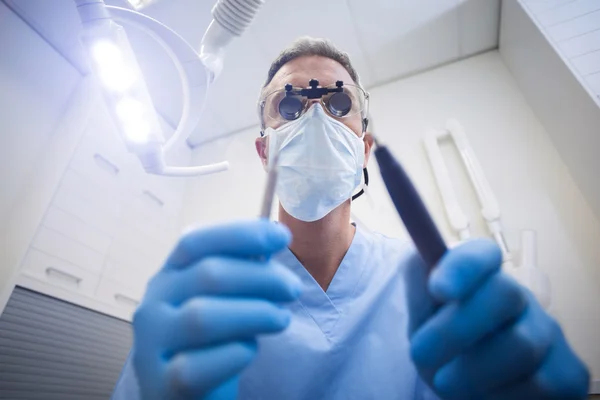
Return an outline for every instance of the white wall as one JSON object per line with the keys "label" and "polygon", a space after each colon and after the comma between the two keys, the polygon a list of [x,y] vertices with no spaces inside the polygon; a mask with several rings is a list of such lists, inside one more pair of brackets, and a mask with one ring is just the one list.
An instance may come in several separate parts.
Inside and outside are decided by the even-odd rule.
{"label": "white wall", "polygon": [[593,0],[581,0],[577,1],[561,0],[556,1],[520,0],[520,2],[543,32],[556,50],[571,68],[573,72],[587,89],[596,102],[600,107],[600,2]]}
{"label": "white wall", "polygon": [[[600,107],[584,86],[585,82],[573,64],[560,50],[551,38],[544,31],[542,26],[538,24],[522,2],[515,0],[503,1],[500,43],[499,50],[503,60],[509,69],[527,101],[548,134],[573,178],[588,201],[597,218],[600,218],[600,188],[597,171],[600,170],[600,159],[597,154],[600,144],[599,125],[600,127]],[[528,6],[544,15],[562,18],[562,14],[556,12],[564,8],[575,9],[584,4],[588,7],[593,4],[586,0],[580,0],[566,4],[564,0],[553,0],[552,4],[548,2],[527,2]],[[600,10],[589,14],[600,16]],[[564,7],[557,3],[565,3]]]}
{"label": "white wall", "polygon": [[0,221],[3,225],[0,234],[0,310],[2,310],[11,290],[15,272],[42,216],[83,128],[82,120],[66,112],[69,104],[77,104],[81,116],[85,111],[85,99],[81,94],[86,91],[86,84],[79,85],[81,78],[77,71],[2,3],[0,3],[0,46],[2,53],[0,60],[0,119],[2,123],[2,144],[0,148],[0,180],[2,184],[0,195]]}
{"label": "white wall", "polygon": [[[593,213],[570,176],[544,129],[526,102],[497,52],[490,52],[470,59],[371,90],[373,115],[377,134],[401,160],[413,178],[444,234],[451,241],[451,235],[422,145],[422,136],[427,127],[442,128],[448,118],[456,118],[463,124],[501,206],[507,239],[513,249],[518,251],[519,231],[525,228],[537,229],[539,244],[539,264],[549,276],[553,287],[553,311],[559,318],[570,340],[592,369],[595,379],[600,379],[600,351],[597,340],[600,335],[600,316],[597,312],[600,293],[600,227]],[[221,174],[198,178],[189,186],[184,218],[189,224],[207,224],[256,216],[259,212],[265,177],[254,149],[253,139],[258,135],[258,128],[205,145],[195,151],[195,161],[206,162],[227,159],[233,164],[231,170]],[[388,199],[375,166],[371,162],[372,180],[369,198],[357,200],[353,206],[356,217],[370,228],[394,236],[405,236],[404,231]],[[451,174],[461,191],[461,199],[476,223],[476,230],[481,234],[486,233],[479,218],[476,201],[453,152],[449,145],[442,150],[450,161]]]}

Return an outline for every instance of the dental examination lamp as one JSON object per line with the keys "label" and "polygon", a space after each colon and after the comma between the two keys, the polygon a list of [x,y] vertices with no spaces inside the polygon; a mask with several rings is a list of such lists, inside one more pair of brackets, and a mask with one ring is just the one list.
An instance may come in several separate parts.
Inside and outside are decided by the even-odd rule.
{"label": "dental examination lamp", "polygon": [[[92,71],[100,83],[104,98],[121,136],[130,152],[136,154],[147,173],[169,176],[194,176],[219,172],[228,169],[228,162],[192,167],[176,167],[165,165],[165,153],[181,140],[185,140],[200,121],[210,86],[222,71],[225,48],[235,36],[240,36],[249,25],[263,3],[263,0],[219,0],[212,10],[213,19],[202,40],[199,53],[174,31],[154,19],[132,10],[106,5],[103,0],[75,0],[83,28],[81,39],[89,57]],[[183,108],[181,118],[173,135],[166,141],[141,71],[123,28],[117,22],[138,28],[158,43],[173,62],[181,80],[183,96]]]}

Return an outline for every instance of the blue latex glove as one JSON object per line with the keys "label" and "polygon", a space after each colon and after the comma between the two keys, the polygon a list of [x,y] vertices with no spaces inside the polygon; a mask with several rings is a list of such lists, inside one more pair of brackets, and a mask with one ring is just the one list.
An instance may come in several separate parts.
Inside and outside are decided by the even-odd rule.
{"label": "blue latex glove", "polygon": [[584,399],[587,395],[589,374],[585,366],[569,346],[557,322],[544,312],[531,293],[500,271],[502,253],[492,241],[476,240],[468,242],[448,251],[429,275],[420,257],[414,254],[409,273],[408,292],[410,323],[411,356],[423,379],[444,399]]}
{"label": "blue latex glove", "polygon": [[270,255],[285,248],[290,240],[290,233],[284,226],[264,221],[252,221],[198,230],[185,235],[179,242],[161,271],[150,281],[144,299],[135,314],[133,322],[134,336],[133,361],[143,399],[233,399],[237,397],[237,378],[241,370],[249,364],[256,352],[256,335],[281,331],[287,327],[290,319],[290,312],[274,303],[292,301],[298,297],[301,285],[299,279],[286,268],[268,260]]}

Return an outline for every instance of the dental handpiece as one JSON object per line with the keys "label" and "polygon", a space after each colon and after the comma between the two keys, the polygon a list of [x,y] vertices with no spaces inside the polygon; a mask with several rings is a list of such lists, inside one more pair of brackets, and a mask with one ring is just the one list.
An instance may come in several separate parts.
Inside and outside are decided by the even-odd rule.
{"label": "dental handpiece", "polygon": [[417,249],[430,271],[447,251],[446,245],[430,214],[409,177],[400,164],[392,155],[386,146],[380,144],[375,139],[376,148],[374,152],[383,179],[393,203]]}
{"label": "dental handpiece", "polygon": [[261,208],[260,218],[266,219],[270,219],[271,213],[275,192],[277,181],[277,177],[278,155],[275,155],[274,159],[270,168],[268,172],[267,178],[267,182],[263,196]]}

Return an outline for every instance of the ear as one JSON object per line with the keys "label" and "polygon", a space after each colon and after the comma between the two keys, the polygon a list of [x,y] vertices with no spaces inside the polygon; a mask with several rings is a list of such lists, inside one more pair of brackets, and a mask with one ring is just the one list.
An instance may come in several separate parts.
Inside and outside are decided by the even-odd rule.
{"label": "ear", "polygon": [[363,168],[366,168],[368,163],[372,148],[374,140],[372,135],[368,132],[366,132],[364,137],[363,140],[365,145],[364,147],[365,151],[364,158],[364,163]]}
{"label": "ear", "polygon": [[259,137],[255,139],[255,147],[258,155],[261,160],[263,167],[265,171],[267,170],[268,156],[268,136],[262,136],[264,137]]}

